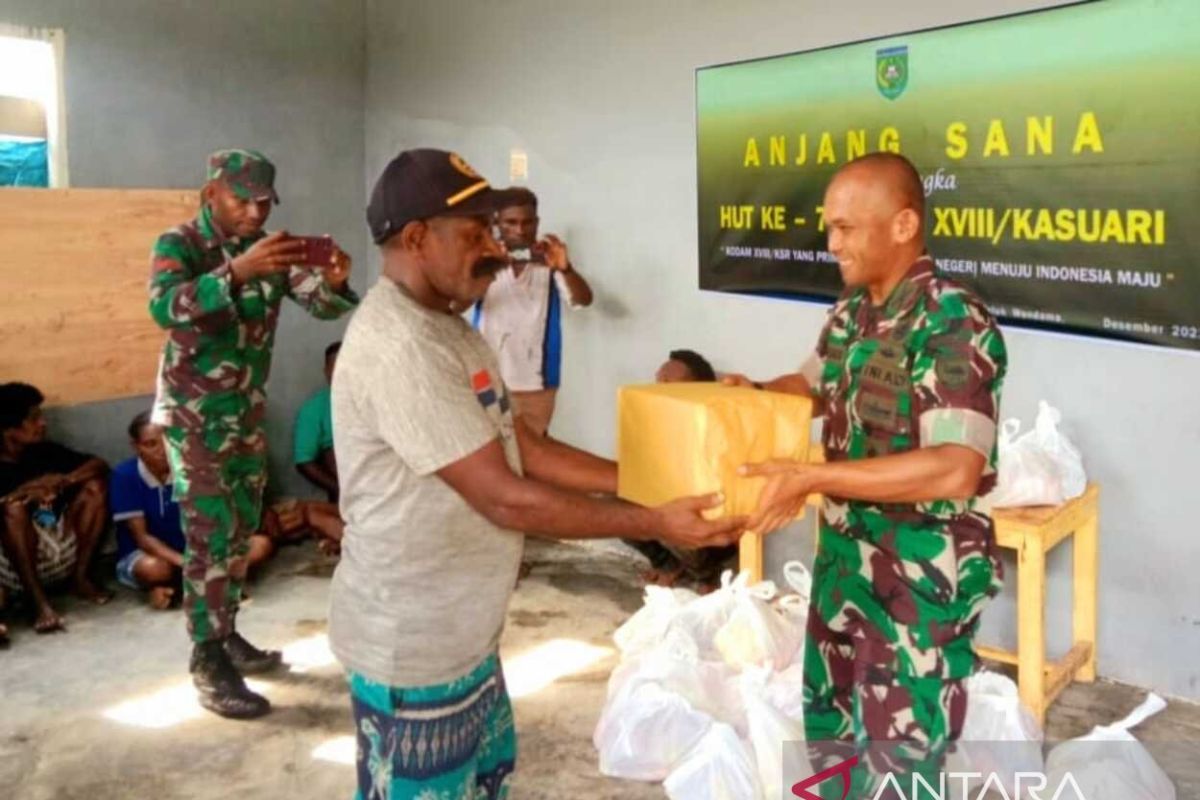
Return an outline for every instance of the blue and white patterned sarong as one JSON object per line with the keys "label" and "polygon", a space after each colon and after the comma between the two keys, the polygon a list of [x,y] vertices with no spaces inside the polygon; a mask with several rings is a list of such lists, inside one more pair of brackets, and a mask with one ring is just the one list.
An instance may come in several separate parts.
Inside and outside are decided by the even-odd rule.
{"label": "blue and white patterned sarong", "polygon": [[358,800],[500,800],[507,796],[506,778],[513,771],[516,755],[516,739],[511,706],[497,655],[492,654],[466,676],[446,684],[413,688],[390,686],[373,681],[351,670],[348,677],[356,728],[357,748]]}

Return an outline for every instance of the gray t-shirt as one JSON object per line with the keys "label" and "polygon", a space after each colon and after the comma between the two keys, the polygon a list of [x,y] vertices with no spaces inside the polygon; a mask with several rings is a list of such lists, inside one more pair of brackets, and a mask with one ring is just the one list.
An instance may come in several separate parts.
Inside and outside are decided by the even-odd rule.
{"label": "gray t-shirt", "polygon": [[524,535],[492,525],[434,473],[500,437],[509,465],[520,474],[521,466],[509,399],[492,352],[480,335],[458,316],[436,312],[420,305],[385,276],[366,295],[349,325],[338,360],[332,387],[332,409],[342,517],[346,523],[341,559],[332,579],[329,635],[332,649],[344,666],[380,683],[409,687],[445,683],[465,675],[497,647],[523,551]]}

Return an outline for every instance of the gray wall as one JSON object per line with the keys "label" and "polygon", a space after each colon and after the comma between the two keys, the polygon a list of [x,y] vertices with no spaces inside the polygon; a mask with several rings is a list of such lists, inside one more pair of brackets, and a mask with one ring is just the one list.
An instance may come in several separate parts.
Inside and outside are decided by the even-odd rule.
{"label": "gray wall", "polygon": [[[499,5],[456,0],[397,3],[367,0],[366,166],[369,181],[401,147],[433,145],[456,149],[496,183],[506,182],[508,150],[518,146],[530,153],[530,184],[542,196],[544,228],[565,235],[578,265],[599,291],[597,306],[567,319],[564,386],[554,432],[563,438],[608,454],[614,447],[614,391],[622,383],[648,380],[669,347],[689,346],[709,354],[719,367],[767,377],[794,368],[813,345],[825,310],[812,305],[701,293],[696,289],[695,164],[692,73],[695,66],[790,51],[1049,5],[1035,0],[915,0],[909,3],[760,0],[752,2],[610,0],[600,3],[513,0]],[[1182,696],[1200,695],[1200,586],[1190,573],[1200,554],[1200,539],[1189,507],[1200,435],[1195,398],[1200,388],[1200,360],[1179,353],[1007,330],[1012,365],[1002,412],[1030,420],[1040,397],[1059,404],[1096,480],[1102,483],[1100,670],[1105,675]],[[1069,620],[1069,552],[1053,556],[1048,620],[1056,652],[1066,651]],[[1011,573],[1007,595],[986,614],[985,639],[1014,641]],[[770,541],[770,565],[777,570],[785,557],[810,554],[812,542],[799,530]]]}
{"label": "gray wall", "polygon": [[[604,3],[515,0],[500,5],[448,0],[405,3],[322,0],[176,0],[0,0],[0,22],[65,28],[70,171],[75,186],[188,187],[201,183],[204,154],[227,145],[261,146],[278,162],[283,203],[271,223],[298,230],[333,233],[356,258],[355,288],[364,289],[378,270],[361,222],[366,188],[390,156],[407,145],[454,147],[499,184],[505,181],[509,148],[522,147],[530,156],[530,184],[542,194],[545,229],[563,234],[600,295],[595,308],[567,317],[564,392],[555,433],[599,452],[612,453],[615,387],[649,378],[669,347],[690,346],[709,354],[719,367],[765,376],[793,368],[813,344],[824,312],[819,306],[700,293],[696,289],[693,67],[794,50],[1047,5],[1023,0],[825,3],[608,0]],[[1102,483],[1101,673],[1185,697],[1200,695],[1200,588],[1187,572],[1200,554],[1200,539],[1187,505],[1200,433],[1193,402],[1200,385],[1200,360],[1179,353],[1007,330],[1012,364],[1003,413],[1029,419],[1042,396],[1060,405],[1096,479]],[[309,320],[293,307],[283,315],[272,380],[269,425],[277,490],[301,490],[288,462],[291,416],[303,397],[320,385],[320,350],[342,327]],[[125,454],[123,424],[149,400],[140,398],[60,410],[51,417],[59,437],[114,460]],[[1067,645],[1070,553],[1052,557],[1049,627],[1057,651]],[[802,525],[769,542],[769,565],[812,552]],[[1010,591],[986,615],[985,638],[1013,641]]]}
{"label": "gray wall", "polygon": [[[354,258],[361,273],[350,282],[357,288],[365,287],[364,168],[364,40],[362,3],[325,0],[0,0],[0,23],[64,29],[68,148],[71,183],[77,187],[199,187],[204,179],[204,156],[229,145],[260,148],[273,159],[279,169],[278,188],[283,202],[269,224],[304,233],[331,233]],[[322,355],[325,345],[339,336],[345,322],[319,323],[292,305],[282,314],[271,380],[268,421],[274,491],[292,493],[308,491],[289,463],[292,416],[305,397],[323,383]],[[56,437],[115,461],[128,453],[124,429],[131,416],[151,402],[145,397],[56,410],[50,417]]]}

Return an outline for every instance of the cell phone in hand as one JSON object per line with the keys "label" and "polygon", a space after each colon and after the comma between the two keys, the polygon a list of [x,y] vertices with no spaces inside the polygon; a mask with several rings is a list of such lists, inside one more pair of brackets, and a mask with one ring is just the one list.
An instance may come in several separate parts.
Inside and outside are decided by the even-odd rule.
{"label": "cell phone in hand", "polygon": [[332,265],[336,246],[331,236],[299,236],[294,238],[305,245],[301,263],[312,266],[325,267]]}
{"label": "cell phone in hand", "polygon": [[529,247],[517,248],[509,249],[508,256],[510,263],[516,264],[539,263],[545,263],[546,249],[541,243],[536,243]]}

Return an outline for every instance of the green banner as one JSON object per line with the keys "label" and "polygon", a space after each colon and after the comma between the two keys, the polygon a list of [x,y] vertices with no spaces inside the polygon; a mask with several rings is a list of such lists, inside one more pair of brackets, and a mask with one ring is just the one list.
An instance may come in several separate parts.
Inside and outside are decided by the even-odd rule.
{"label": "green banner", "polygon": [[824,190],[835,169],[858,155],[877,150],[900,151],[916,164],[926,185],[928,245],[943,272],[977,289],[1002,321],[1200,351],[1200,0],[1106,0],[742,63],[702,68],[696,76],[700,279],[701,289],[833,299],[842,289],[836,262],[827,251],[821,209]]}

